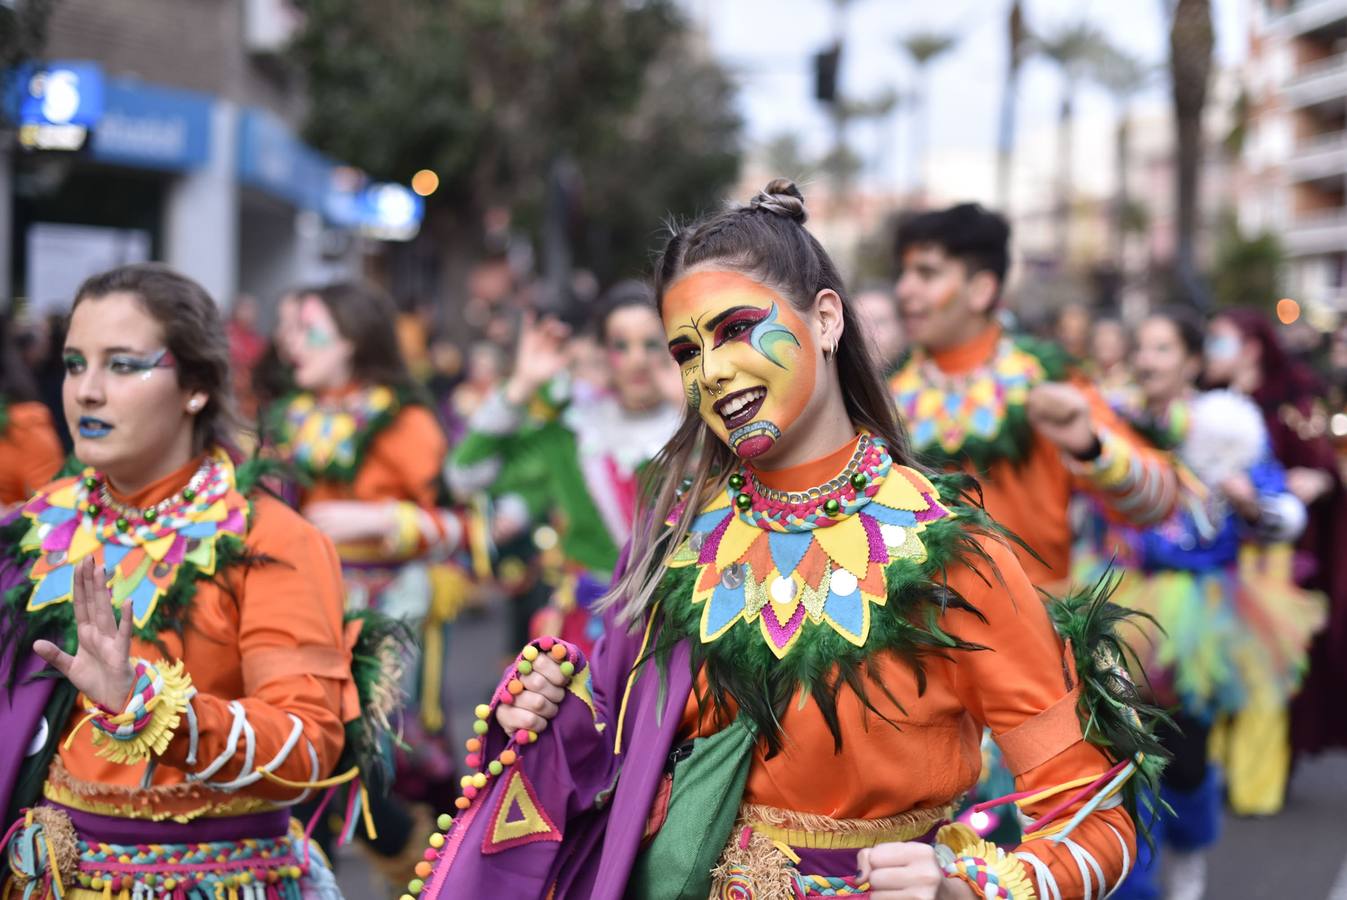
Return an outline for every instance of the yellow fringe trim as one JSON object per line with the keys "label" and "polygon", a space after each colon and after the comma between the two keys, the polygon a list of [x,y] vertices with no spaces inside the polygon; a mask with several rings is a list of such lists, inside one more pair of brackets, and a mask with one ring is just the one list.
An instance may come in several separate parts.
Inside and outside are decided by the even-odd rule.
{"label": "yellow fringe trim", "polygon": [[956,858],[976,858],[982,860],[995,875],[999,884],[1013,900],[1037,900],[1036,890],[1026,873],[1024,864],[1014,854],[1008,854],[995,844],[983,840],[968,826],[961,823],[954,823],[944,827],[937,833],[936,842],[952,850]]}
{"label": "yellow fringe trim", "polygon": [[[92,740],[99,757],[124,765],[138,764],[163,753],[171,741],[192,694],[191,676],[185,672],[181,661],[154,663],[145,662],[157,671],[163,683],[161,690],[145,704],[150,712],[150,720],[141,731],[128,740],[119,740],[95,728]],[[67,749],[82,726],[102,714],[97,708],[86,707],[90,712],[71,732],[64,745]]]}
{"label": "yellow fringe trim", "polygon": [[769,839],[789,846],[810,849],[860,849],[888,842],[903,842],[917,839],[941,822],[949,819],[953,810],[951,806],[911,811],[898,816],[875,819],[840,819],[749,803],[742,808],[736,834],[745,826]]}

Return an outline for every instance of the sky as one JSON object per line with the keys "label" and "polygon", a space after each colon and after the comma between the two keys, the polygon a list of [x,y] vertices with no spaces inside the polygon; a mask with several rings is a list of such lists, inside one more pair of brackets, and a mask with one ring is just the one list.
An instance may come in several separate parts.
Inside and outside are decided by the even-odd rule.
{"label": "sky", "polygon": [[[851,0],[845,13],[846,37],[840,84],[844,95],[864,99],[891,89],[910,93],[915,85],[914,70],[898,43],[903,35],[921,31],[951,31],[962,35],[956,48],[932,64],[929,71],[928,182],[936,194],[965,193],[973,199],[991,199],[999,109],[1006,58],[1005,29],[1010,0]],[[758,144],[784,133],[794,133],[815,153],[830,147],[833,133],[824,109],[813,98],[812,54],[832,41],[836,19],[833,0],[684,0],[706,31],[714,54],[734,71],[740,88],[739,100],[750,142]],[[1168,39],[1163,0],[1022,0],[1029,28],[1046,32],[1084,19],[1097,26],[1120,48],[1158,69],[1153,86],[1135,102],[1136,115],[1162,114],[1169,100],[1163,75]],[[912,115],[901,111],[872,124],[852,126],[851,143],[870,163],[864,181],[872,187],[890,191],[914,182]],[[1060,80],[1050,63],[1032,58],[1021,71],[1017,146],[1020,157],[1042,156],[1050,145],[1060,99]],[[1110,97],[1088,84],[1077,94],[1076,181],[1083,189],[1106,190],[1111,167],[1098,165],[1099,153],[1109,153],[1115,109]],[[1213,0],[1217,64],[1230,67],[1242,61],[1247,41],[1248,0]]]}

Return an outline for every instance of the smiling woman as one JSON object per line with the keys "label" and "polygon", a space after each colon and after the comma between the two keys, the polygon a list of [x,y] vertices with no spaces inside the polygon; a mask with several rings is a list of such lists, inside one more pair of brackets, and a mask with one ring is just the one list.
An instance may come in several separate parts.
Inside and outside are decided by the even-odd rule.
{"label": "smiling woman", "polygon": [[336,892],[324,864],[290,829],[289,805],[308,796],[311,783],[333,773],[347,733],[377,741],[362,723],[381,675],[355,683],[350,668],[353,653],[380,658],[382,633],[371,622],[354,631],[343,628],[339,569],[332,546],[315,528],[253,485],[256,476],[232,454],[228,354],[215,302],[198,284],[161,265],[122,267],[87,280],[76,297],[65,352],[64,404],[83,472],[46,485],[0,526],[0,645],[13,650],[0,659],[0,678],[14,687],[0,695],[0,807],[15,843],[5,889],[87,900],[111,885],[138,896],[175,883],[189,900],[234,893],[255,876],[276,885],[285,897]]}
{"label": "smiling woman", "polygon": [[[777,180],[750,202],[675,231],[656,267],[656,296],[670,353],[679,366],[690,408],[674,436],[652,461],[626,556],[602,605],[607,628],[591,659],[571,642],[542,638],[527,645],[480,716],[467,765],[474,768],[408,888],[427,897],[615,898],[868,896],[875,900],[1070,897],[1107,893],[1135,853],[1123,788],[1137,770],[1154,775],[1153,743],[1136,720],[1111,625],[1116,614],[1102,598],[1044,605],[960,477],[931,477],[913,468],[903,433],[832,261],[806,228],[803,198],[792,183]],[[965,826],[948,825],[952,805],[978,778],[982,727],[994,731],[1020,778],[1014,801],[1034,820],[1028,841],[1011,852],[983,843]],[[1072,639],[1070,653],[1053,624]]]}

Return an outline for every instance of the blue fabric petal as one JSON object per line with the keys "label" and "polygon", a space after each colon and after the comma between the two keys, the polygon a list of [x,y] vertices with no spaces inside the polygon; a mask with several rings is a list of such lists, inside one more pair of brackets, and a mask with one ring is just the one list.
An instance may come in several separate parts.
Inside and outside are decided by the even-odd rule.
{"label": "blue fabric petal", "polygon": [[215,522],[196,522],[179,529],[178,533],[184,537],[202,539],[211,537],[215,534],[219,523]]}
{"label": "blue fabric petal", "polygon": [[111,573],[115,568],[130,551],[130,547],[112,543],[108,543],[103,546],[105,572]]}
{"label": "blue fabric petal", "polygon": [[37,515],[38,520],[47,524],[58,525],[78,516],[80,514],[78,510],[69,508],[52,506],[47,508]]}
{"label": "blue fabric petal", "polygon": [[153,610],[157,585],[148,577],[143,577],[140,582],[133,590],[127,599],[130,603],[136,625],[143,625],[146,620]]}
{"label": "blue fabric petal", "polygon": [[745,592],[743,584],[735,589],[726,588],[723,584],[718,584],[708,602],[708,610],[705,621],[705,632],[707,636],[715,635],[731,624],[743,611],[745,604]]}
{"label": "blue fabric petal", "polygon": [[696,532],[711,533],[721,521],[733,513],[727,509],[721,509],[700,514],[695,518],[690,527],[690,532]]}
{"label": "blue fabric petal", "polygon": [[896,525],[908,527],[916,525],[917,521],[915,513],[905,510],[900,510],[887,507],[876,501],[872,501],[865,508],[865,512],[883,524]]}
{"label": "blue fabric petal", "polygon": [[841,596],[830,591],[824,606],[824,613],[837,626],[857,639],[863,637],[864,623],[864,606],[866,602],[860,590],[855,590],[848,596]]}
{"label": "blue fabric petal", "polygon": [[[779,572],[785,575],[795,571],[798,567],[813,540],[813,535],[809,532],[799,532],[789,533],[769,532],[769,545],[773,562]],[[764,578],[767,573],[761,573]]]}
{"label": "blue fabric petal", "polygon": [[66,564],[48,573],[37,586],[30,599],[28,608],[35,610],[67,597],[71,593],[73,582],[73,565]]}

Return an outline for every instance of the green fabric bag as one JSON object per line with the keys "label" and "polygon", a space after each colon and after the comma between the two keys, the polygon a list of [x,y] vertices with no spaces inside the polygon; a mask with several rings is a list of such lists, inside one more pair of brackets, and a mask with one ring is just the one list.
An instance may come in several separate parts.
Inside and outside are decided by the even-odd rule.
{"label": "green fabric bag", "polygon": [[692,753],[675,764],[667,818],[649,846],[637,858],[626,891],[627,900],[705,900],[711,889],[711,870],[715,867],[737,819],[752,758],[756,734],[744,716],[738,716],[728,727],[709,737],[694,739]]}

